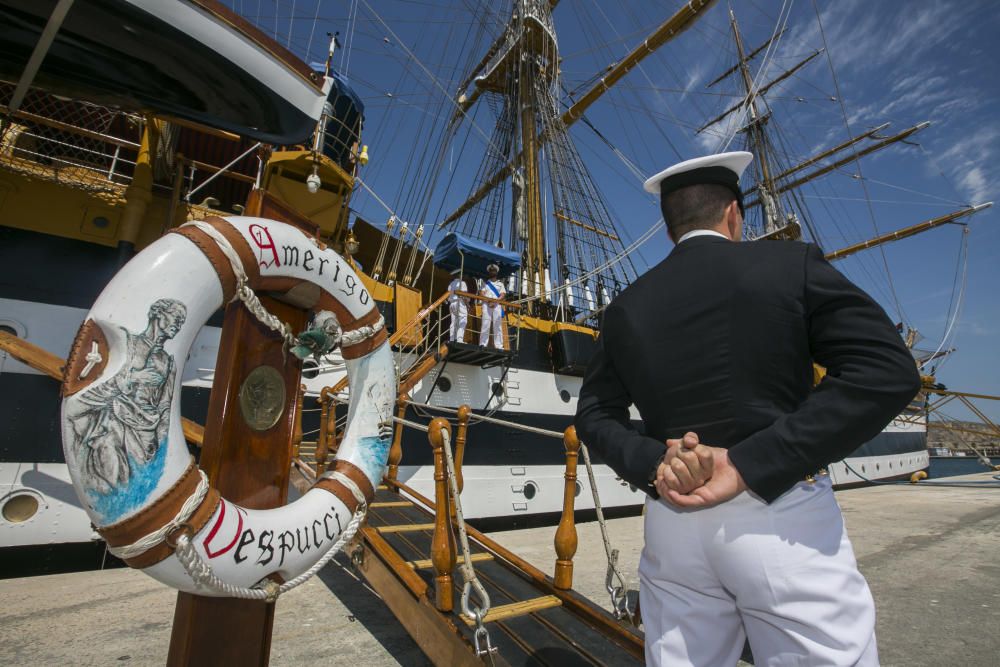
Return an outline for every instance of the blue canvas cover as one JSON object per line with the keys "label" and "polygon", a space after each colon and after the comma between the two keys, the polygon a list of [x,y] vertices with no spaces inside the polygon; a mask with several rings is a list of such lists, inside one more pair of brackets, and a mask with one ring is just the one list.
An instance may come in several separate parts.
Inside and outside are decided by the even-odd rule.
{"label": "blue canvas cover", "polygon": [[463,267],[464,258],[464,275],[474,277],[486,277],[488,264],[495,263],[499,266],[499,278],[505,278],[520,269],[521,258],[519,253],[496,247],[489,243],[461,235],[453,232],[445,236],[438,244],[434,252],[434,265],[449,271]]}

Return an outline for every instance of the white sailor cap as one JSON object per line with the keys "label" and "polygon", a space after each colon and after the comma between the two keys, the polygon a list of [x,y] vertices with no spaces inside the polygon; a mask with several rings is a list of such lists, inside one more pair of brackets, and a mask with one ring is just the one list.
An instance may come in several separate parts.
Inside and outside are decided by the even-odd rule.
{"label": "white sailor cap", "polygon": [[497,263],[493,262],[489,264],[488,263],[487,270],[488,272],[495,271],[499,272],[499,266]]}
{"label": "white sailor cap", "polygon": [[687,160],[670,167],[649,178],[644,184],[645,191],[663,196],[687,186],[701,184],[714,184],[726,186],[733,191],[742,211],[742,195],[739,183],[740,176],[753,159],[752,153],[742,151],[715,154]]}

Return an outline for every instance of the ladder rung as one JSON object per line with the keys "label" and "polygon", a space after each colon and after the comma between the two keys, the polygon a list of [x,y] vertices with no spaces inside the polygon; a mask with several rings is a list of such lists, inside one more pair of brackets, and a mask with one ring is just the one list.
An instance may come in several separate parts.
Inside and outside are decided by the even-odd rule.
{"label": "ladder rung", "polygon": [[[411,568],[418,569],[425,569],[433,566],[432,559],[425,559],[423,560],[408,561],[407,563]],[[472,562],[479,562],[489,560],[493,560],[493,555],[489,553],[470,554]],[[463,559],[459,556],[458,561],[459,563],[463,562]]]}
{"label": "ladder rung", "polygon": [[380,533],[388,533],[411,532],[426,530],[433,530],[436,524],[432,523],[424,523],[422,524],[410,524],[396,525],[380,526],[376,527],[376,531]]}
{"label": "ladder rung", "polygon": [[[485,622],[497,622],[554,607],[562,605],[561,599],[553,595],[549,595],[527,600],[498,606],[490,608],[483,620]],[[461,618],[469,626],[475,626],[475,620],[463,614]]]}
{"label": "ladder rung", "polygon": [[408,507],[413,506],[413,503],[409,501],[380,501],[369,503],[368,508],[380,508],[403,507]]}

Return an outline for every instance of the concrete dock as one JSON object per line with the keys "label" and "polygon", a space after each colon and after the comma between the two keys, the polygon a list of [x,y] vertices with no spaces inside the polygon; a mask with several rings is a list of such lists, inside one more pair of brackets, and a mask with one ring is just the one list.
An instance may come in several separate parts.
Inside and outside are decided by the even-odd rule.
{"label": "concrete dock", "polygon": [[[872,588],[878,611],[878,641],[883,666],[1000,665],[1000,485],[986,473],[945,480],[949,482],[994,484],[993,489],[964,486],[888,485],[837,492],[861,568]],[[0,665],[159,665],[165,662],[176,593],[130,569],[0,580]],[[324,664],[383,665],[426,665],[428,661],[370,589],[365,588],[341,557],[318,577],[283,597],[278,605],[271,654],[271,665]],[[597,523],[578,525],[580,549],[575,560],[575,588],[603,606],[609,605],[604,588],[605,559]],[[491,533],[492,537],[550,574],[554,566],[553,527]],[[634,585],[635,571],[642,545],[641,516],[608,521],[612,544],[619,549],[622,570]]]}

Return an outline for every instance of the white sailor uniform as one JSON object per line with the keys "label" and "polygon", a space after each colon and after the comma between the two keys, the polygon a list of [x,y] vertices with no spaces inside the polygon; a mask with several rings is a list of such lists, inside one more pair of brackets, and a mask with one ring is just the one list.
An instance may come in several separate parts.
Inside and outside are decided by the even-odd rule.
{"label": "white sailor uniform", "polygon": [[[504,313],[500,304],[493,302],[483,302],[481,327],[479,345],[485,348],[488,344],[492,330],[494,346],[497,349],[504,349],[504,343],[501,329]],[[506,295],[506,290],[503,283],[500,279],[485,279],[479,294],[490,299],[503,299]]]}
{"label": "white sailor uniform", "polygon": [[[871,667],[878,664],[873,597],[857,565],[828,476],[810,484],[801,480],[819,468],[843,458],[880,432],[913,398],[921,384],[914,362],[887,315],[871,298],[830,266],[817,246],[798,243],[733,243],[726,235],[700,230],[682,236],[668,257],[624,290],[605,310],[599,344],[581,386],[575,423],[580,438],[626,481],[647,491],[644,547],[639,569],[647,664],[666,667],[734,665],[747,638],[758,666],[826,665]],[[749,490],[713,507],[681,509],[662,500],[650,482],[664,453],[664,440],[695,431],[702,442],[727,449],[728,459]],[[645,183],[647,191],[664,195],[690,185],[718,185],[728,188],[742,211],[742,193],[737,180],[753,157],[747,153],[729,153],[687,161],[662,172]],[[813,387],[813,361],[828,368],[827,378]],[[643,419],[644,432],[634,429],[628,409],[633,403]]]}
{"label": "white sailor uniform", "polygon": [[[452,293],[448,297],[451,320],[449,332],[451,341],[464,342],[465,333],[468,317],[468,298]],[[448,292],[465,292],[468,288],[463,278],[456,277],[450,283],[448,287]]]}

